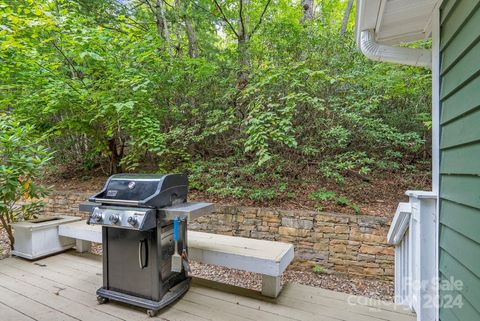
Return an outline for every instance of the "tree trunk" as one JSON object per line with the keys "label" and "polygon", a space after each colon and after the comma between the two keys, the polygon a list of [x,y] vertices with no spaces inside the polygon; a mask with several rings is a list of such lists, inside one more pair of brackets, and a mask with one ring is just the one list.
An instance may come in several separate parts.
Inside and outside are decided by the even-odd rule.
{"label": "tree trunk", "polygon": [[14,250],[14,243],[15,241],[12,229],[12,228],[10,225],[6,228],[10,244],[10,249],[13,250]]}
{"label": "tree trunk", "polygon": [[302,22],[303,23],[309,20],[313,20],[315,16],[314,7],[314,0],[302,0],[301,4],[302,4],[303,11],[303,15]]}
{"label": "tree trunk", "polygon": [[119,149],[115,138],[112,138],[108,139],[108,145],[110,153],[110,175],[113,174],[120,173],[123,171],[122,167],[120,163],[123,157],[124,148],[123,144],[122,144]]}
{"label": "tree trunk", "polygon": [[188,43],[189,57],[194,58],[198,57],[198,48],[196,35],[194,30],[186,14],[184,16],[184,21],[187,35],[188,39]]}
{"label": "tree trunk", "polygon": [[185,6],[184,8],[183,0],[176,0],[176,2],[175,3],[180,16],[184,23],[185,29],[187,35],[188,43],[188,50],[190,58],[194,58],[198,57],[198,48],[196,34],[190,21],[186,13]]}
{"label": "tree trunk", "polygon": [[[14,248],[14,237],[13,233],[12,228],[9,221],[8,222],[6,221],[4,216],[0,214],[0,218],[1,224],[3,228],[7,233],[7,234],[9,241],[11,250],[15,249]],[[7,218],[9,214],[5,214]]]}
{"label": "tree trunk", "polygon": [[180,20],[178,14],[176,14],[175,25],[174,23],[173,27],[175,31],[175,34],[177,42],[175,46],[174,44],[174,48],[176,51],[176,55],[180,56],[181,55],[182,47],[182,38]]}
{"label": "tree trunk", "polygon": [[239,67],[237,77],[237,88],[241,90],[245,87],[248,83],[250,64],[249,47],[249,43],[248,38],[240,37],[238,40],[238,49],[237,47],[238,55],[238,63]]}
{"label": "tree trunk", "polygon": [[250,0],[239,0],[240,2],[241,9],[239,13],[240,18],[239,23],[237,45],[238,60],[239,70],[237,76],[237,88],[241,90],[248,84],[249,71],[250,67],[249,42],[250,39],[248,27],[249,21],[249,16],[246,7],[250,4]]}
{"label": "tree trunk", "polygon": [[340,32],[341,37],[343,38],[346,31],[349,19],[350,14],[352,9],[353,4],[353,0],[349,0],[349,1],[347,4],[347,6],[344,15]]}
{"label": "tree trunk", "polygon": [[170,50],[170,35],[164,9],[163,6],[163,1],[161,0],[157,0],[156,5],[156,19],[157,31],[160,36],[164,39],[167,45],[167,49]]}

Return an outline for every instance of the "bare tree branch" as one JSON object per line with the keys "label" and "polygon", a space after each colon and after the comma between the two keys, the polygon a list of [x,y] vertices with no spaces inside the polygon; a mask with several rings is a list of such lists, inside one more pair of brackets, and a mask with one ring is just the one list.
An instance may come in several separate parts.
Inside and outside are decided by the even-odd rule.
{"label": "bare tree branch", "polygon": [[[134,25],[136,25],[142,29],[147,32],[148,30],[149,29],[137,21],[130,17],[126,15],[125,16],[126,18],[134,23]],[[126,10],[128,11],[132,10],[132,9],[128,7],[128,6],[121,2],[117,0],[115,0],[116,3],[121,6]]]}
{"label": "bare tree branch", "polygon": [[[57,74],[49,68],[45,67],[36,61],[34,61],[34,63],[44,70],[45,70],[51,74],[55,77],[61,79],[61,76]],[[64,81],[65,84],[77,93],[81,95],[83,94],[74,86],[67,81]]]}
{"label": "bare tree branch", "polygon": [[193,0],[188,1],[193,4],[195,6],[204,11],[208,13],[214,17],[219,18],[218,16],[217,16],[213,13],[204,7],[198,4]]}
{"label": "bare tree branch", "polygon": [[232,31],[236,36],[238,38],[240,38],[239,34],[236,31],[227,18],[223,11],[221,7],[218,3],[217,0],[213,0],[216,6],[219,10],[222,16],[224,21],[225,21]]}
{"label": "bare tree branch", "polygon": [[128,35],[128,33],[124,31],[117,28],[113,27],[100,23],[99,26],[101,26],[103,28],[115,31],[123,34]]}
{"label": "bare tree branch", "polygon": [[162,1],[165,3],[165,4],[173,9],[175,7],[170,4],[165,0]]}
{"label": "bare tree branch", "polygon": [[270,3],[271,3],[271,0],[268,0],[262,12],[258,22],[257,23],[253,29],[251,33],[252,36],[257,30],[261,24],[263,20],[265,14],[268,8]]}
{"label": "bare tree branch", "polygon": [[125,18],[131,21],[132,23],[133,21],[133,25],[138,26],[138,27],[146,32],[148,32],[148,28],[146,27],[142,24],[133,19],[128,16],[124,16],[127,17]]}
{"label": "bare tree branch", "polygon": [[145,0],[145,2],[148,6],[150,10],[154,15],[156,14],[155,10],[149,1],[150,0]]}
{"label": "bare tree branch", "polygon": [[56,41],[52,41],[52,45],[57,49],[67,62],[73,70],[78,78],[85,88],[87,88],[87,86],[81,77],[81,73],[78,70],[74,65],[72,61],[66,55],[61,48],[57,45]]}

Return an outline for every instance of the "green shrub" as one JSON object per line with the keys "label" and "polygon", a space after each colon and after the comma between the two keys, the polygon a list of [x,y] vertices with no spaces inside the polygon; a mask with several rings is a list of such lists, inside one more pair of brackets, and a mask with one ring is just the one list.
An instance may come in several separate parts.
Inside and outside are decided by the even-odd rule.
{"label": "green shrub", "polygon": [[309,194],[309,198],[312,200],[315,200],[328,201],[336,197],[336,193],[331,191],[328,191],[322,188],[317,191],[313,192]]}
{"label": "green shrub", "polygon": [[319,265],[315,265],[312,269],[312,272],[318,274],[324,274],[326,272],[323,267]]}
{"label": "green shrub", "polygon": [[[309,194],[309,199],[319,201],[324,203],[329,201],[333,202],[338,205],[344,207],[348,207],[354,210],[358,215],[360,212],[360,207],[356,204],[352,203],[347,197],[343,196],[338,196],[335,192],[327,190],[323,188],[316,191]],[[322,204],[316,204],[315,208],[319,211],[322,211],[324,207]]]}
{"label": "green shrub", "polygon": [[272,200],[277,196],[277,192],[273,189],[272,188],[269,188],[265,189],[254,189],[250,192],[249,197],[251,199],[255,201],[263,201]]}
{"label": "green shrub", "polygon": [[14,243],[14,238],[11,224],[19,220],[28,219],[37,214],[44,204],[39,199],[47,195],[47,191],[45,187],[37,183],[48,161],[52,158],[52,154],[47,151],[40,143],[41,139],[36,138],[36,134],[33,127],[29,125],[25,125],[4,114],[0,113],[0,218],[1,228],[7,232],[11,248],[13,249]]}

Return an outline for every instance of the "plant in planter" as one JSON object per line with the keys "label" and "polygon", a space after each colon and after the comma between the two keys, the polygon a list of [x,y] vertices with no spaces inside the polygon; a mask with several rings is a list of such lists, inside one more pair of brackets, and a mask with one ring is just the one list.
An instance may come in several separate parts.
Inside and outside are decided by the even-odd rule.
{"label": "plant in planter", "polygon": [[40,144],[42,138],[36,135],[33,126],[20,124],[20,122],[5,114],[0,113],[0,227],[6,231],[12,250],[14,243],[14,238],[11,224],[20,220],[32,218],[44,205],[41,199],[47,195],[47,191],[46,187],[36,183],[40,176],[43,172],[48,161],[52,158],[52,154],[45,147]]}

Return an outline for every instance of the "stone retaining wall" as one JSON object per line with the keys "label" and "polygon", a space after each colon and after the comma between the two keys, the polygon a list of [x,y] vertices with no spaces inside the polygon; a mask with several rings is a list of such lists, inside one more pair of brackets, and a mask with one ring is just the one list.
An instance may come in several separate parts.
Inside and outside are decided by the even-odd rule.
{"label": "stone retaining wall", "polygon": [[[217,205],[216,213],[201,218],[189,224],[189,229],[220,234],[230,235],[288,242],[295,245],[295,258],[294,267],[306,269],[310,269],[314,266],[321,266],[326,272],[333,273],[337,272],[386,279],[393,279],[394,271],[394,248],[386,244],[386,237],[389,227],[389,220],[381,217],[335,214],[301,210],[288,210],[234,206],[228,205]],[[46,201],[47,205],[44,212],[49,215],[83,215],[78,210],[78,204],[86,200],[91,195],[87,193],[61,192],[54,192]]]}

